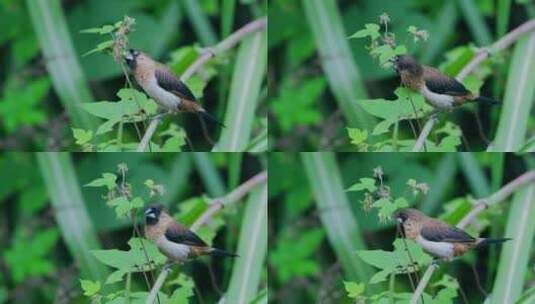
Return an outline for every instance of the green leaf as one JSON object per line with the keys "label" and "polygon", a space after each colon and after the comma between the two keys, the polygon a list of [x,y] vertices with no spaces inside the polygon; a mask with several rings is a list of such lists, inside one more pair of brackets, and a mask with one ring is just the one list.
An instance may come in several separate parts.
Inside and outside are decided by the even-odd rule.
{"label": "green leaf", "polygon": [[[90,103],[85,103],[81,106],[84,110],[93,115],[102,118],[110,120],[120,119],[124,117],[129,119],[130,122],[146,119],[146,115],[150,115],[155,114],[157,110],[157,104],[151,99],[150,99],[143,93],[133,89],[122,89],[116,94],[121,100],[112,102],[105,101]],[[141,115],[143,111],[145,115]]]}
{"label": "green leaf", "polygon": [[131,210],[139,208],[142,208],[144,205],[144,200],[139,197],[134,198],[131,202],[127,198],[123,196],[121,196],[119,197],[107,202],[108,205],[115,208],[115,212],[116,212],[118,218],[123,218],[129,214]]}
{"label": "green leaf", "polygon": [[89,51],[82,55],[82,57],[84,57],[97,52],[108,51],[106,50],[110,51],[112,50],[114,45],[114,41],[113,40],[109,40],[98,44],[97,47]]}
{"label": "green leaf", "polygon": [[394,212],[399,209],[408,207],[409,205],[406,199],[402,198],[397,198],[393,203],[390,199],[382,198],[374,202],[373,207],[379,208],[378,215],[381,221],[385,221],[391,218]]}
{"label": "green leaf", "polygon": [[357,128],[347,128],[349,138],[351,139],[351,144],[358,145],[362,144],[363,143],[367,140],[368,136],[368,131],[366,130],[361,130]]}
{"label": "green leaf", "polygon": [[369,24],[365,24],[365,29],[360,30],[355,33],[349,37],[350,39],[355,38],[361,38],[368,37],[368,36],[373,40],[374,40],[380,37],[380,32],[379,34],[380,27],[379,25],[371,23],[367,23]]}
{"label": "green leaf", "polygon": [[356,191],[361,191],[365,190],[369,192],[375,192],[377,188],[375,185],[375,179],[371,178],[360,178],[358,183],[356,183],[351,186],[346,190],[347,192]]}
{"label": "green leaf", "polygon": [[98,281],[84,280],[80,279],[80,281],[81,287],[84,292],[84,295],[90,297],[98,293],[99,292],[101,287],[101,283]]}
{"label": "green leaf", "polygon": [[281,284],[285,284],[291,279],[295,277],[305,277],[310,276],[320,271],[319,265],[315,260],[310,257],[318,248],[325,236],[325,232],[320,227],[307,231],[297,237],[289,235],[289,231],[285,231],[280,237],[274,250],[271,251],[270,258],[271,263],[277,268],[277,277]]}
{"label": "green leaf", "polygon": [[327,84],[324,78],[317,77],[317,78],[308,79],[299,84],[290,79],[286,79],[281,87],[280,95],[272,101],[272,108],[278,117],[277,121],[283,131],[288,132],[293,129],[296,125],[307,125],[317,123],[321,120],[321,115],[316,104],[319,98],[323,93]]}
{"label": "green leaf", "polygon": [[360,297],[363,293],[365,289],[365,287],[364,283],[360,283],[344,281],[344,287],[347,293],[349,298],[356,299]]}
{"label": "green leaf", "polygon": [[75,143],[79,145],[83,145],[88,143],[92,140],[93,136],[93,131],[91,130],[86,130],[82,129],[72,128],[73,136],[75,139],[76,140]]}
{"label": "green leaf", "polygon": [[189,299],[194,295],[193,288],[194,290],[194,283],[192,278],[181,273],[175,280],[168,282],[168,285],[179,285],[180,287],[174,290],[170,298],[170,303],[189,303]]}
{"label": "green leaf", "polygon": [[4,125],[7,132],[11,133],[15,131],[21,126],[26,125],[33,126],[45,122],[46,118],[45,113],[39,105],[49,90],[51,83],[48,77],[43,77],[37,79],[28,81],[28,83],[24,84],[18,82],[14,79],[10,79],[5,88],[3,96],[0,99],[0,122]]}
{"label": "green leaf", "polygon": [[[432,257],[425,253],[422,248],[413,241],[409,239],[396,239],[394,242],[394,251],[374,250],[358,250],[357,255],[367,263],[382,270],[374,275],[370,280],[370,283],[373,284],[384,281],[391,274],[398,274],[417,271],[422,267],[432,262]],[[407,249],[410,253],[410,258],[407,253]],[[404,246],[406,242],[407,247]]]}
{"label": "green leaf", "polygon": [[111,190],[116,188],[117,187],[116,183],[117,177],[115,174],[111,173],[102,173],[102,178],[98,178],[94,180],[89,183],[84,185],[84,187],[101,187],[106,186],[108,190]]}
{"label": "green leaf", "polygon": [[118,269],[108,277],[105,284],[108,284],[121,281],[124,275],[129,272],[140,272],[149,271],[155,269],[159,265],[163,265],[167,258],[161,254],[156,246],[151,242],[147,240],[139,238],[131,238],[128,242],[128,244],[131,249],[127,251],[114,249],[108,250],[92,250],[91,253],[101,262],[109,266]]}
{"label": "green leaf", "polygon": [[13,278],[16,283],[20,283],[29,277],[49,274],[55,271],[55,266],[52,261],[46,258],[46,257],[52,249],[59,238],[59,232],[57,228],[52,228],[41,231],[30,237],[24,235],[23,231],[18,231],[10,247],[5,252],[3,256],[11,272]]}

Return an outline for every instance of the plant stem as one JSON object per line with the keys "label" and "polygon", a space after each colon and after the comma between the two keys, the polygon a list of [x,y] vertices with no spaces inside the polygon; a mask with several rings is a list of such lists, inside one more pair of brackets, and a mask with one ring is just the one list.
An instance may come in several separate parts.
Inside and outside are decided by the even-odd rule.
{"label": "plant stem", "polygon": [[[182,75],[180,78],[184,83],[188,79],[212,58],[232,48],[245,37],[252,33],[265,29],[267,26],[267,17],[263,17],[248,24],[238,30],[212,48],[207,48],[203,53]],[[149,142],[161,120],[161,118],[155,117],[151,122],[144,135],[137,149],[137,152],[142,152],[146,151]]]}
{"label": "plant stem", "polygon": [[[535,182],[535,170],[527,172],[513,180],[489,197],[488,198],[478,199],[473,209],[466,215],[463,218],[457,225],[458,228],[463,229],[475,220],[476,216],[484,210],[492,205],[498,204],[503,201],[511,195],[513,191],[515,191],[526,184]],[[431,264],[428,268],[419,283],[416,290],[411,299],[411,304],[415,304],[420,297],[429,281],[432,274],[438,266],[435,264]]]}

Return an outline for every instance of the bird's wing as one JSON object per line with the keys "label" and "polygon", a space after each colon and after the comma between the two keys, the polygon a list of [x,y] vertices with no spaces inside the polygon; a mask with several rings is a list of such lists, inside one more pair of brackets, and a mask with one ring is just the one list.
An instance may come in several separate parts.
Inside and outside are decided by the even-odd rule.
{"label": "bird's wing", "polygon": [[171,92],[181,98],[186,99],[192,101],[196,101],[195,97],[191,91],[183,82],[176,78],[176,77],[173,73],[166,69],[158,69],[155,73],[155,75],[158,85],[168,91]]}
{"label": "bird's wing", "polygon": [[470,91],[467,90],[462,83],[459,82],[455,79],[446,75],[435,69],[430,67],[424,67],[424,80],[426,85],[429,90],[435,93],[448,95],[453,96],[464,96],[470,94]]}
{"label": "bird's wing", "polygon": [[195,233],[184,227],[176,223],[173,223],[168,226],[165,233],[165,237],[171,241],[178,243],[192,246],[207,247],[208,245],[199,237]]}
{"label": "bird's wing", "polygon": [[475,241],[475,239],[464,231],[456,227],[443,223],[434,223],[431,225],[426,225],[422,228],[420,232],[422,237],[429,241],[438,242],[451,242],[470,243]]}

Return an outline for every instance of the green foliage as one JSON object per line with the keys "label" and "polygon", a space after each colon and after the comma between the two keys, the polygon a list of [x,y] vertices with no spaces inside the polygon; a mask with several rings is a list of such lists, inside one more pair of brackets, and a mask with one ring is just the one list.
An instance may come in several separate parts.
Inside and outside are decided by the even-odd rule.
{"label": "green foliage", "polygon": [[51,84],[48,77],[41,77],[24,84],[12,79],[4,89],[3,95],[0,101],[0,115],[2,123],[7,133],[12,133],[22,126],[31,126],[38,125],[46,121],[45,113],[39,104],[46,95],[50,88]]}
{"label": "green foliage", "polygon": [[128,243],[130,250],[126,251],[114,249],[108,250],[91,250],[92,254],[102,263],[116,269],[106,280],[105,285],[122,281],[125,274],[135,272],[144,272],[156,269],[156,266],[163,265],[166,259],[159,251],[156,245],[144,239],[138,238],[131,238]]}
{"label": "green foliage", "polygon": [[321,119],[321,115],[315,104],[318,99],[322,94],[326,87],[326,81],[321,78],[306,79],[302,84],[298,84],[289,79],[283,82],[279,96],[272,101],[272,109],[277,115],[278,119],[278,123],[284,132],[287,132],[297,125],[318,123]]}
{"label": "green foliage", "polygon": [[363,283],[349,282],[344,281],[344,286],[349,298],[356,299],[360,298],[360,297],[364,292],[365,288],[365,284]]}
{"label": "green foliage", "polygon": [[316,261],[312,260],[310,257],[318,248],[325,236],[325,232],[319,228],[309,230],[302,234],[297,238],[288,231],[281,233],[274,249],[270,253],[270,260],[277,271],[277,276],[281,283],[284,284],[294,277],[305,277],[313,275],[319,271],[319,266]]}
{"label": "green foliage", "polygon": [[91,297],[99,292],[101,288],[101,283],[98,281],[84,280],[80,280],[81,287],[84,292],[84,295],[90,297]]}
{"label": "green foliage", "polygon": [[[364,200],[361,201],[362,207],[366,212],[370,211],[372,209],[377,209],[379,218],[381,222],[385,222],[390,219],[395,211],[409,206],[408,200],[403,197],[393,198],[391,192],[390,187],[383,183],[383,178],[384,174],[381,167],[376,167],[373,174],[373,178],[360,178],[358,182],[350,186],[346,191],[349,192],[364,192]],[[415,196],[421,193],[426,195],[429,187],[424,183],[418,183],[413,179],[409,179],[406,184],[412,191],[414,196]]]}
{"label": "green foliage", "polygon": [[59,231],[55,228],[51,228],[39,232],[34,235],[30,236],[23,231],[19,231],[13,241],[10,248],[6,250],[3,255],[6,262],[9,266],[14,280],[18,283],[22,282],[29,277],[49,274],[56,269],[53,263],[46,257],[55,245],[59,238]]}
{"label": "green foliage", "polygon": [[374,250],[358,250],[357,255],[365,262],[381,270],[373,275],[369,283],[372,284],[378,283],[384,281],[392,274],[401,274],[414,272],[419,270],[432,262],[432,257],[425,253],[421,247],[413,241],[411,240],[396,239],[393,244],[394,246],[394,251]]}
{"label": "green foliage", "polygon": [[167,285],[178,285],[179,287],[174,290],[169,300],[172,303],[188,303],[190,298],[194,295],[193,288],[194,290],[194,283],[192,278],[187,276],[183,274],[179,274],[177,278],[167,283]]}

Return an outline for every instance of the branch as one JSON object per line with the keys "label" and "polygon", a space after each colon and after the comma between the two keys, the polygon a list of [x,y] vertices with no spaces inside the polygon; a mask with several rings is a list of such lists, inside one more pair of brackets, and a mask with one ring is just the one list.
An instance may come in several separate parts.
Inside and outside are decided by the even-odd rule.
{"label": "branch", "polygon": [[[201,56],[184,72],[180,78],[180,80],[184,82],[187,80],[205,64],[212,58],[232,48],[248,35],[255,32],[265,29],[267,26],[267,17],[263,17],[249,23],[238,30],[216,45],[210,48],[206,48]],[[146,151],[148,144],[161,120],[161,119],[154,118],[147,129],[137,149],[137,152],[142,152]]]}
{"label": "branch", "polygon": [[213,216],[213,215],[226,206],[240,200],[244,196],[249,192],[256,186],[261,183],[267,181],[267,172],[263,171],[242,184],[237,188],[230,193],[223,197],[213,199],[208,209],[194,222],[190,228],[190,230],[195,231],[201,226],[210,220]]}
{"label": "branch", "polygon": [[[191,231],[195,231],[208,221],[220,210],[229,205],[240,201],[241,199],[258,185],[267,181],[267,171],[264,171],[254,176],[223,197],[213,199],[209,208],[194,222],[190,228]],[[167,277],[171,271],[170,265],[166,265],[159,275],[148,296],[145,304],[154,304],[157,295]]]}
{"label": "branch", "polygon": [[[494,54],[508,47],[517,40],[524,34],[529,32],[535,30],[535,20],[530,20],[513,30],[489,47],[480,48],[475,56],[459,73],[456,78],[458,81],[462,81],[467,75],[473,71],[486,59],[492,54]],[[419,136],[413,149],[413,152],[420,152],[422,149],[422,144],[426,139],[434,125],[438,120],[432,118],[427,121],[425,126],[430,128],[426,134],[424,129]]]}
{"label": "branch", "polygon": [[413,148],[412,152],[420,152],[422,149],[424,145],[425,141],[427,137],[430,133],[434,125],[438,120],[437,116],[433,114],[429,120],[428,119],[418,138]]}
{"label": "branch", "polygon": [[[477,215],[490,206],[500,203],[506,199],[515,191],[526,184],[535,182],[535,170],[533,170],[525,173],[515,179],[487,198],[477,199],[475,205],[470,212],[466,215],[461,220],[456,226],[459,228],[463,229],[474,221]],[[416,290],[411,299],[411,304],[416,304],[428,283],[431,276],[438,267],[436,264],[431,264],[427,269],[424,275],[418,285]]]}

